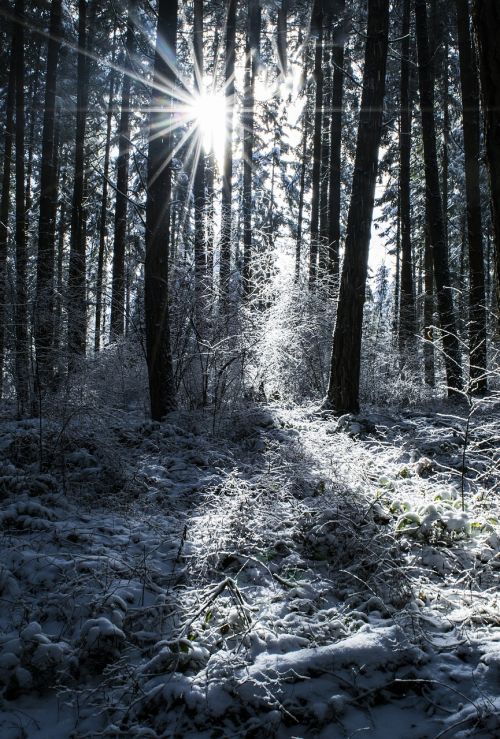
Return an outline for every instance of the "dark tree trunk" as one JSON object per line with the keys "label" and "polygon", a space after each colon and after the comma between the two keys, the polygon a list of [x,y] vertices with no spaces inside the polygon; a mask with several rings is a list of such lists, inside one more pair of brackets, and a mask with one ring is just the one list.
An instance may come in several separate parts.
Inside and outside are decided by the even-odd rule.
{"label": "dark tree trunk", "polygon": [[429,234],[433,263],[441,328],[443,333],[443,341],[447,384],[450,392],[461,389],[461,368],[459,342],[453,304],[446,243],[437,157],[434,105],[427,25],[426,0],[415,0],[420,101],[425,168],[427,213],[429,218]]}
{"label": "dark tree trunk", "polygon": [[344,76],[344,39],[343,18],[345,7],[345,0],[338,0],[338,12],[341,23],[340,34],[334,33],[332,53],[333,74],[332,95],[332,106],[330,126],[330,151],[328,216],[329,232],[328,236],[329,248],[329,256],[328,263],[330,277],[337,278],[339,271],[341,192],[341,154],[342,132],[342,115]]}
{"label": "dark tree trunk", "polygon": [[254,123],[254,100],[255,82],[258,69],[258,61],[260,45],[261,11],[259,3],[255,0],[248,0],[248,39],[246,53],[244,103],[243,122],[243,212],[243,286],[244,294],[248,294],[251,290],[252,232],[252,191],[253,169]]}
{"label": "dark tree trunk", "polygon": [[[85,221],[86,217],[85,206],[85,137],[87,117],[89,68],[89,60],[83,52],[78,55],[77,78],[77,102],[75,148],[73,197],[72,204],[70,250],[67,298],[69,366],[77,357],[85,356],[86,346],[86,258]],[[83,50],[87,50],[87,0],[79,0],[78,41],[78,47]]]}
{"label": "dark tree trunk", "polygon": [[316,282],[318,263],[319,241],[319,221],[321,174],[321,161],[323,88],[323,14],[321,0],[316,0],[316,6],[313,12],[313,21],[314,31],[316,35],[315,40],[314,75],[316,87],[315,96],[313,139],[313,150],[311,208],[310,239],[309,272],[309,286],[313,287]]}
{"label": "dark tree trunk", "polygon": [[[96,280],[96,302],[95,321],[94,344],[94,351],[99,352],[101,347],[103,295],[104,269],[105,251],[107,235],[108,188],[110,156],[111,131],[112,127],[112,109],[114,93],[115,75],[115,71],[112,67],[110,71],[108,102],[106,118],[106,128],[105,151],[103,169],[103,183],[99,221],[99,237],[98,256]],[[113,52],[113,63],[114,61],[114,50]]]}
{"label": "dark tree trunk", "polygon": [[479,391],[484,391],[488,388],[485,371],[486,365],[486,328],[484,258],[483,249],[480,180],[480,135],[479,112],[479,86],[472,46],[469,23],[470,21],[468,0],[454,0],[456,4],[462,98],[466,193],[467,207],[467,233],[470,281],[469,292],[469,331],[470,379],[473,386]]}
{"label": "dark tree trunk", "polygon": [[498,38],[498,30],[500,26],[500,5],[497,0],[474,0],[473,11],[473,20],[477,44],[480,65],[480,82],[483,111],[487,162],[489,172],[495,263],[495,276],[497,307],[500,306],[500,114],[500,46]]}
{"label": "dark tree trunk", "polygon": [[288,65],[287,58],[287,26],[288,4],[288,0],[281,0],[281,5],[278,10],[277,23],[277,45],[280,73],[283,78],[286,78]]}
{"label": "dark tree trunk", "polygon": [[59,38],[61,33],[61,0],[52,0],[48,46],[41,161],[39,227],[38,244],[36,297],[34,319],[34,331],[37,366],[37,379],[40,385],[40,389],[44,389],[51,380],[53,370],[54,288],[55,223],[57,206],[57,158],[55,152],[55,109],[58,59],[60,44]]}
{"label": "dark tree trunk", "polygon": [[399,202],[401,237],[401,276],[399,314],[399,344],[401,353],[413,343],[416,329],[415,297],[414,293],[412,259],[411,228],[410,170],[411,148],[411,124],[412,114],[410,86],[410,0],[404,0],[403,10],[401,64],[400,97],[401,110],[400,117],[399,150],[400,163],[399,184]]}
{"label": "dark tree trunk", "polygon": [[54,311],[54,355],[58,358],[57,363],[60,369],[62,369],[62,364],[61,357],[63,346],[61,335],[62,331],[63,284],[63,268],[64,246],[67,227],[66,209],[66,205],[64,189],[65,183],[65,174],[62,175],[60,191],[62,196],[60,206],[57,233],[58,237],[57,242],[56,269],[56,291]]}
{"label": "dark tree trunk", "polygon": [[433,330],[434,312],[434,282],[432,252],[431,249],[428,224],[429,219],[426,217],[424,252],[424,302],[423,309],[424,331],[424,376],[425,382],[429,387],[434,387],[435,383],[434,348],[434,334]]}
{"label": "dark tree trunk", "polygon": [[10,192],[12,161],[12,150],[15,133],[14,118],[16,71],[15,61],[16,57],[15,34],[13,34],[10,55],[10,63],[5,112],[5,124],[2,183],[2,194],[0,204],[0,398],[2,397],[3,383],[3,374],[5,358],[5,318],[7,260],[9,236],[8,224],[10,205]]}
{"label": "dark tree trunk", "polygon": [[225,303],[228,296],[231,265],[232,200],[233,137],[233,123],[235,84],[234,80],[235,58],[236,16],[236,0],[228,0],[225,47],[225,89],[226,111],[226,126],[224,156],[222,178],[221,225],[219,290],[221,305]]}
{"label": "dark tree trunk", "polygon": [[148,149],[148,178],[146,208],[145,306],[146,336],[146,347],[151,407],[151,415],[154,420],[162,420],[175,406],[175,393],[173,367],[170,342],[168,284],[169,268],[168,256],[170,243],[169,212],[171,196],[171,172],[170,157],[173,147],[172,136],[168,133],[158,135],[159,131],[165,130],[165,84],[175,86],[175,73],[165,58],[165,44],[169,50],[169,62],[175,61],[177,32],[177,0],[159,0],[157,36],[154,69],[152,112],[150,118],[150,137]]}
{"label": "dark tree trunk", "polygon": [[207,201],[206,218],[207,259],[207,286],[208,290],[212,290],[213,286],[214,257],[214,221],[215,213],[214,202],[215,194],[214,190],[215,172],[215,157],[212,150],[209,154],[206,170],[206,197]]}
{"label": "dark tree trunk", "polygon": [[135,0],[129,0],[128,4],[125,61],[122,87],[121,108],[118,143],[119,149],[116,165],[117,169],[115,216],[112,276],[112,286],[110,332],[111,341],[123,336],[124,330],[125,278],[125,251],[127,227],[128,181],[129,176],[130,120],[131,63],[134,39],[134,29],[133,14],[135,6]]}
{"label": "dark tree trunk", "polygon": [[331,35],[326,33],[323,54],[323,66],[326,71],[323,78],[322,123],[320,181],[319,218],[319,246],[318,267],[320,276],[324,280],[328,273],[329,251],[329,222],[328,197],[329,175],[329,159],[331,100],[331,86],[332,82],[331,69]]}
{"label": "dark tree trunk", "polygon": [[388,44],[389,4],[386,0],[368,0],[368,21],[362,94],[353,180],[346,235],[345,251],[333,343],[330,378],[326,404],[338,413],[359,411],[360,362],[363,312],[365,297],[368,258],[378,162],[378,153],[381,137],[386,65]]}
{"label": "dark tree trunk", "polygon": [[300,169],[299,198],[298,209],[297,234],[296,241],[295,268],[295,282],[299,282],[300,272],[301,252],[303,229],[303,220],[304,204],[305,184],[308,136],[309,126],[309,111],[306,100],[306,108],[303,121],[302,150]]}
{"label": "dark tree trunk", "polygon": [[29,355],[27,289],[27,247],[25,193],[25,143],[24,64],[24,0],[16,0],[15,7],[16,21],[14,30],[16,82],[16,114],[15,135],[16,155],[15,159],[16,181],[16,225],[15,232],[16,254],[16,296],[15,319],[15,363],[16,389],[19,415],[23,415],[28,410],[30,390],[29,385]]}
{"label": "dark tree trunk", "polygon": [[[206,202],[205,197],[205,154],[201,135],[199,135],[196,143],[195,156],[195,168],[193,193],[194,199],[194,250],[195,272],[195,287],[198,303],[204,284],[206,273],[205,213]],[[199,95],[203,94],[203,76],[204,70],[203,47],[203,24],[204,20],[203,7],[203,0],[194,0],[194,13],[193,42],[195,62],[195,89]]]}
{"label": "dark tree trunk", "polygon": [[31,187],[35,146],[35,132],[37,125],[41,103],[38,99],[38,95],[39,85],[42,78],[41,69],[42,59],[41,50],[42,42],[41,38],[36,40],[35,45],[35,56],[36,60],[31,83],[28,94],[27,113],[26,117],[28,125],[27,149],[27,157],[25,193],[26,215],[26,232],[29,233],[30,227],[30,219],[33,203]]}

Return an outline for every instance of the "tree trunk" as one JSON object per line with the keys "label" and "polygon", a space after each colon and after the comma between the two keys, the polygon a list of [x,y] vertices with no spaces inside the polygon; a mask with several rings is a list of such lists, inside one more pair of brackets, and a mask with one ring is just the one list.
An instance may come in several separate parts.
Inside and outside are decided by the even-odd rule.
{"label": "tree trunk", "polygon": [[121,109],[118,144],[116,197],[113,252],[110,336],[111,341],[124,335],[125,271],[125,250],[127,227],[127,221],[130,133],[130,112],[131,66],[134,38],[134,29],[133,14],[135,6],[135,0],[129,0],[127,15],[127,28],[125,48],[125,60],[122,87]]}
{"label": "tree trunk", "polygon": [[333,343],[330,378],[326,404],[338,413],[359,411],[360,362],[363,312],[365,297],[368,258],[378,162],[378,153],[382,129],[382,112],[385,89],[385,76],[388,44],[389,4],[386,0],[368,0],[368,21],[362,94],[353,180],[346,235],[345,250]]}
{"label": "tree trunk", "polygon": [[215,193],[214,189],[215,173],[215,158],[213,150],[209,153],[206,171],[206,197],[207,201],[206,218],[207,261],[207,287],[210,292],[213,288],[214,254],[214,224],[215,210],[214,203]]}
{"label": "tree trunk", "polygon": [[316,283],[319,246],[319,211],[320,207],[321,167],[322,120],[323,90],[323,14],[321,0],[316,0],[313,16],[314,32],[317,34],[315,38],[315,50],[314,77],[316,82],[313,138],[313,154],[312,177],[310,243],[309,276],[309,288],[313,287]]}
{"label": "tree trunk", "polygon": [[[206,273],[205,213],[206,206],[205,193],[205,155],[202,136],[198,135],[194,157],[195,167],[193,194],[194,198],[194,250],[195,272],[195,287],[198,308],[201,295],[203,290]],[[204,68],[203,49],[203,25],[204,21],[203,8],[203,0],[194,0],[194,11],[193,40],[195,63],[194,85],[198,95],[204,94],[203,83]]]}
{"label": "tree trunk", "polygon": [[27,281],[27,252],[25,190],[25,125],[24,80],[25,65],[24,60],[24,0],[16,0],[15,7],[16,22],[14,32],[14,40],[16,51],[15,63],[16,75],[16,114],[15,135],[16,155],[15,159],[16,181],[16,225],[15,232],[16,254],[16,297],[15,320],[15,369],[18,412],[21,417],[29,408],[29,353],[28,330]]}
{"label": "tree trunk", "polygon": [[433,329],[434,315],[434,282],[432,252],[430,243],[429,228],[428,224],[429,219],[426,215],[426,220],[424,250],[424,299],[423,311],[424,329],[424,346],[423,350],[424,358],[424,375],[425,383],[430,387],[434,387],[435,383],[434,348],[434,333]]}
{"label": "tree trunk", "polygon": [[[69,367],[76,358],[85,356],[86,346],[86,256],[85,223],[86,216],[84,195],[85,191],[85,137],[87,117],[88,97],[89,62],[85,53],[80,53],[78,57],[77,74],[77,103],[76,122],[74,178],[71,223],[70,250],[67,299]],[[78,47],[83,50],[87,50],[87,0],[79,0]]]}
{"label": "tree trunk", "polygon": [[58,59],[60,44],[59,38],[61,33],[61,0],[52,0],[48,46],[41,161],[39,225],[37,265],[37,274],[34,331],[37,367],[37,380],[40,384],[40,389],[44,389],[51,380],[53,371],[54,287],[55,224],[57,205],[57,158],[55,154],[55,109]]}
{"label": "tree trunk", "polygon": [[36,39],[34,53],[36,61],[28,94],[27,115],[28,128],[27,145],[27,157],[25,195],[26,221],[26,232],[28,235],[30,228],[30,219],[32,207],[32,193],[31,188],[33,167],[35,131],[38,116],[41,104],[38,98],[39,83],[42,77],[41,70],[42,57],[40,52],[42,44],[42,39]]}
{"label": "tree trunk", "polygon": [[[99,238],[98,257],[96,281],[96,306],[95,317],[94,350],[96,353],[100,351],[102,330],[101,331],[102,312],[103,304],[102,306],[105,252],[107,233],[108,189],[112,119],[112,109],[114,93],[115,73],[114,67],[110,69],[108,102],[106,118],[106,128],[105,151],[103,169],[103,186],[102,190],[99,223]],[[114,63],[114,48],[113,50],[112,62]]]}
{"label": "tree trunk", "polygon": [[319,250],[318,267],[320,276],[324,280],[328,273],[329,251],[329,222],[328,197],[329,175],[329,153],[330,135],[331,95],[332,78],[331,71],[331,35],[326,33],[323,54],[323,66],[325,70],[323,81],[321,156],[320,175],[319,222]]}
{"label": "tree trunk", "polygon": [[300,169],[299,197],[298,212],[296,246],[295,263],[295,282],[298,283],[300,275],[301,252],[302,240],[305,185],[308,134],[309,126],[309,113],[307,99],[306,100],[306,109],[304,114],[303,123],[302,150]]}
{"label": "tree trunk", "polygon": [[252,230],[252,191],[253,169],[254,123],[254,102],[255,82],[257,74],[260,43],[261,11],[259,3],[255,0],[248,0],[248,16],[247,43],[245,69],[245,84],[243,122],[243,194],[242,198],[243,216],[243,290],[246,296],[251,290]]}
{"label": "tree trunk", "polygon": [[277,46],[279,65],[279,71],[282,78],[285,79],[288,71],[287,54],[287,26],[288,4],[288,0],[281,0],[281,5],[278,10],[277,21]]}
{"label": "tree trunk", "polygon": [[399,150],[400,164],[399,180],[401,244],[401,276],[399,314],[399,346],[401,352],[413,345],[416,329],[415,297],[414,293],[412,259],[411,228],[410,168],[411,152],[411,128],[412,110],[410,88],[410,0],[404,0],[403,13],[403,20],[401,32],[402,41],[401,60],[400,97],[401,110],[400,115]]}
{"label": "tree trunk", "polygon": [[456,5],[462,98],[465,177],[467,209],[467,234],[470,278],[469,293],[469,333],[470,379],[473,387],[482,392],[487,389],[486,368],[486,328],[484,258],[482,236],[481,198],[480,185],[480,136],[479,113],[479,86],[472,46],[469,23],[470,21],[468,0],[455,0]]}
{"label": "tree trunk", "polygon": [[500,45],[498,41],[498,30],[500,26],[500,6],[497,0],[474,0],[473,13],[473,20],[480,64],[480,83],[483,112],[487,162],[489,173],[495,264],[495,276],[497,307],[500,306],[500,114]]}
{"label": "tree trunk", "polygon": [[236,0],[228,0],[225,47],[225,90],[226,112],[226,127],[222,180],[221,219],[221,227],[219,289],[221,306],[225,304],[228,296],[231,265],[232,200],[233,136],[233,123],[235,84],[234,80],[235,58],[236,12]]}
{"label": "tree trunk", "polygon": [[0,400],[2,396],[5,355],[5,319],[7,260],[9,236],[8,224],[10,205],[10,191],[12,160],[12,150],[15,133],[14,117],[16,71],[16,56],[15,35],[13,32],[10,56],[10,62],[5,112],[5,123],[2,186],[2,194],[0,204]]}
{"label": "tree trunk", "polygon": [[[332,53],[333,74],[332,95],[332,106],[330,126],[330,153],[328,219],[329,231],[328,237],[329,247],[329,254],[328,263],[330,277],[337,278],[339,271],[341,194],[341,155],[342,133],[342,115],[344,76],[344,30],[341,26],[340,34],[334,34]],[[345,0],[338,0],[338,12],[339,20],[344,24]]]}
{"label": "tree trunk", "polygon": [[424,151],[427,213],[429,218],[429,234],[436,285],[440,321],[443,337],[447,385],[450,393],[460,389],[462,384],[459,342],[453,304],[446,243],[437,157],[434,106],[427,25],[426,0],[415,0],[420,102]]}
{"label": "tree trunk", "polygon": [[[160,421],[175,407],[175,391],[170,339],[168,290],[170,233],[169,212],[171,196],[171,170],[170,157],[174,146],[170,132],[158,135],[160,131],[165,131],[165,85],[174,87],[176,79],[172,66],[176,55],[177,23],[177,0],[159,0],[157,36],[154,69],[152,112],[150,118],[150,135],[148,149],[148,175],[146,209],[145,305],[146,344],[151,410],[152,419]],[[168,63],[165,54],[165,46],[169,51]]]}

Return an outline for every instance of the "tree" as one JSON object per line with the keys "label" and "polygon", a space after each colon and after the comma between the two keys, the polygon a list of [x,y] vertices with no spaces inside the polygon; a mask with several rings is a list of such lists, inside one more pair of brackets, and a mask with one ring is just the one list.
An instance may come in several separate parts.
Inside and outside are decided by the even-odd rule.
{"label": "tree", "polygon": [[328,263],[330,277],[337,277],[339,272],[340,229],[341,201],[341,159],[342,137],[342,115],[344,76],[344,53],[346,22],[344,18],[345,8],[345,0],[337,0],[336,7],[336,12],[339,23],[333,32],[332,45],[332,55],[333,75],[331,105],[330,134],[329,189],[328,198],[328,242],[329,246]]}
{"label": "tree", "polygon": [[228,0],[225,45],[225,74],[226,127],[222,179],[221,220],[221,229],[219,275],[219,289],[221,305],[225,303],[228,295],[231,264],[232,207],[233,130],[235,82],[234,76],[235,66],[236,12],[236,0]]}
{"label": "tree", "polygon": [[[258,70],[258,63],[260,46],[261,10],[258,0],[248,0],[248,18],[244,100],[243,125],[243,191],[242,195],[243,217],[243,288],[245,295],[251,290],[252,230],[252,193],[253,171],[254,123],[254,103],[255,83]],[[286,58],[282,53],[281,65]],[[287,11],[282,8],[280,14]]]}
{"label": "tree", "polygon": [[25,188],[25,108],[24,73],[25,69],[24,54],[24,25],[25,19],[24,0],[16,0],[15,7],[16,22],[14,30],[16,89],[15,160],[16,182],[15,194],[16,198],[15,231],[16,255],[16,295],[15,318],[15,366],[18,413],[22,416],[28,409],[30,392],[29,377],[28,310],[27,279],[27,244]]}
{"label": "tree", "polygon": [[457,17],[462,105],[467,224],[467,233],[470,281],[469,292],[469,340],[470,378],[473,385],[479,392],[487,390],[486,367],[486,323],[484,261],[482,234],[481,198],[480,183],[480,135],[479,112],[479,86],[470,33],[470,20],[468,0],[455,0]]}
{"label": "tree", "polygon": [[78,45],[79,49],[77,71],[77,102],[75,142],[73,197],[72,201],[70,251],[67,296],[69,366],[73,365],[75,359],[85,355],[86,347],[86,257],[85,160],[85,137],[87,121],[89,70],[89,60],[86,54],[88,47],[87,22],[87,0],[79,0],[78,33]]}
{"label": "tree", "polygon": [[461,368],[459,344],[451,288],[441,192],[437,156],[434,103],[430,65],[431,61],[429,51],[426,0],[415,0],[416,31],[417,39],[419,86],[426,187],[426,209],[432,258],[441,328],[443,332],[443,343],[445,358],[446,376],[449,393],[461,389]]}
{"label": "tree", "polygon": [[400,163],[399,182],[399,213],[401,228],[401,273],[399,337],[399,342],[401,351],[408,347],[413,340],[416,330],[415,302],[413,280],[411,233],[411,203],[410,180],[411,142],[411,128],[412,110],[410,88],[410,0],[404,0],[401,34],[402,41],[401,58],[400,103],[399,158]]}
{"label": "tree", "polygon": [[2,396],[5,355],[6,281],[8,242],[8,224],[10,205],[10,191],[12,156],[12,150],[15,133],[14,117],[16,71],[15,63],[16,57],[15,36],[13,33],[11,46],[8,85],[5,110],[5,126],[3,160],[2,187],[2,194],[0,204],[0,399]]}
{"label": "tree", "polygon": [[58,58],[60,46],[61,22],[61,0],[52,0],[48,43],[41,159],[39,217],[35,322],[34,331],[37,365],[37,380],[41,388],[50,382],[53,368],[54,288],[55,225],[57,202],[57,162],[55,154],[55,108]]}
{"label": "tree", "polygon": [[348,216],[344,258],[334,333],[329,384],[325,406],[334,409],[337,413],[358,412],[362,327],[370,238],[378,163],[378,153],[382,129],[382,113],[385,89],[385,77],[388,43],[389,3],[385,0],[368,0],[368,19],[362,92],[352,189]]}
{"label": "tree", "polygon": [[309,286],[313,287],[316,281],[319,246],[319,228],[320,206],[322,135],[323,103],[323,0],[315,0],[312,13],[311,26],[311,32],[314,36],[314,46],[315,50],[314,61],[314,77],[316,85],[314,114],[313,119],[313,148],[311,210],[309,271]]}
{"label": "tree", "polygon": [[[195,269],[195,285],[198,302],[206,273],[205,222],[205,157],[201,135],[199,135],[196,142],[195,155],[195,169],[193,190],[194,204],[194,247]],[[204,95],[203,76],[204,72],[203,49],[203,0],[194,0],[193,42],[195,66],[195,90],[198,95]]]}
{"label": "tree", "polygon": [[[108,193],[108,185],[110,162],[111,132],[112,126],[112,107],[114,95],[115,73],[114,67],[110,69],[109,82],[108,102],[106,116],[106,126],[105,149],[103,168],[103,178],[99,222],[99,239],[96,284],[95,290],[96,294],[95,326],[94,337],[94,351],[99,353],[101,346],[102,301],[103,295],[104,267],[105,251],[107,235]],[[113,44],[112,64],[114,64],[114,46]]]}
{"label": "tree", "polygon": [[473,9],[473,19],[479,59],[480,81],[486,148],[486,156],[489,174],[490,187],[493,236],[495,253],[495,270],[497,305],[500,306],[500,128],[498,111],[500,110],[500,47],[498,41],[498,29],[500,25],[500,6],[497,0],[474,0]]}
{"label": "tree", "polygon": [[110,333],[111,341],[123,335],[124,331],[125,281],[125,247],[127,227],[128,181],[129,176],[130,120],[131,62],[133,48],[134,37],[133,14],[136,0],[129,0],[127,12],[127,28],[125,46],[125,70],[123,75],[120,122],[119,121],[118,142],[119,149],[116,165],[117,171],[113,258]]}
{"label": "tree", "polygon": [[[176,0],[159,0],[157,34],[154,67],[152,110],[150,114],[147,175],[145,285],[146,349],[152,419],[160,421],[175,407],[175,392],[172,357],[170,344],[169,299],[168,287],[170,232],[169,212],[171,193],[171,157],[173,149],[173,137],[165,123],[165,101],[170,97],[176,82],[174,66],[176,55],[177,25],[178,6]],[[169,92],[164,92],[166,85]]]}

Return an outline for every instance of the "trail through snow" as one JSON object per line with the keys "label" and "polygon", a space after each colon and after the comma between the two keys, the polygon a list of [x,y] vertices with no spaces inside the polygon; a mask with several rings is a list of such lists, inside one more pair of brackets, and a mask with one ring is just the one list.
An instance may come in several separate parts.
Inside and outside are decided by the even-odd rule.
{"label": "trail through snow", "polygon": [[122,419],[101,430],[82,424],[71,431],[46,422],[41,443],[37,421],[3,423],[0,433],[0,551],[0,733],[5,739],[82,737],[370,737],[374,739],[500,737],[500,540],[498,520],[498,453],[494,438],[498,414],[490,410],[474,426],[463,478],[463,423],[450,412],[398,415],[374,411],[361,418],[330,419],[316,415],[312,407],[283,408],[270,406],[233,415],[226,436],[213,437],[202,418],[179,414],[163,425]]}

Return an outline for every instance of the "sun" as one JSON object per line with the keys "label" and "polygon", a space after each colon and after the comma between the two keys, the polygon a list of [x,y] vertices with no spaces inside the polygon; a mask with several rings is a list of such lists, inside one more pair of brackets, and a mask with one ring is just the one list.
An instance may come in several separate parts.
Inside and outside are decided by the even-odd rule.
{"label": "sun", "polygon": [[222,159],[227,125],[226,118],[226,107],[225,98],[222,92],[204,90],[200,93],[194,95],[190,106],[191,110],[190,112],[204,148],[206,152],[213,151],[218,160]]}

